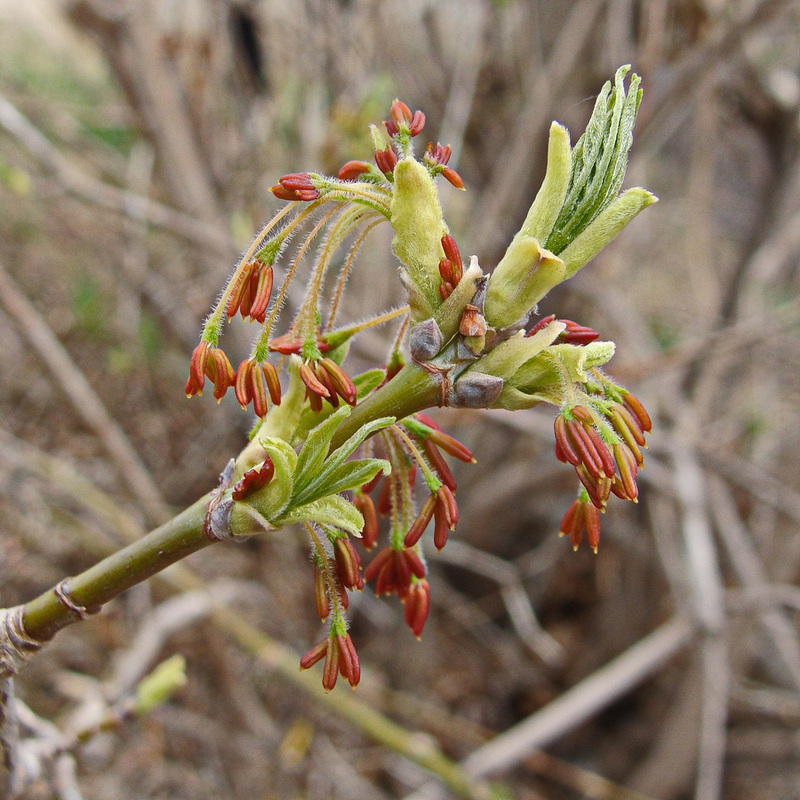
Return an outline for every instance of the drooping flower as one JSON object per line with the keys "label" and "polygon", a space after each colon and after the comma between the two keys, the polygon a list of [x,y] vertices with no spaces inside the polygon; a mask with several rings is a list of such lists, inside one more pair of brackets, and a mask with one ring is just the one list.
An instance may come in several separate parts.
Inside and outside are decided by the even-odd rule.
{"label": "drooping flower", "polygon": [[413,580],[403,601],[405,622],[416,637],[420,638],[430,610],[430,587],[427,579]]}
{"label": "drooping flower", "polygon": [[332,625],[331,634],[312,648],[300,659],[300,670],[308,669],[324,658],[325,659],[322,682],[325,690],[330,691],[335,687],[339,674],[348,681],[353,688],[359,683],[361,671],[357,654],[349,633],[336,634]]}
{"label": "drooping flower", "polygon": [[307,396],[312,408],[317,411],[321,410],[323,399],[328,401],[334,408],[338,407],[340,398],[349,405],[353,406],[356,402],[356,389],[352,380],[342,367],[330,358],[324,357],[317,360],[307,360],[300,366],[299,373],[300,377],[307,389]]}
{"label": "drooping flower", "polygon": [[236,279],[227,306],[227,315],[230,320],[236,315],[237,311],[241,313],[242,318],[264,323],[272,291],[274,276],[272,266],[257,257],[246,264]]}
{"label": "drooping flower", "polygon": [[363,574],[366,582],[375,581],[374,590],[377,596],[395,593],[402,599],[406,596],[410,588],[413,576],[419,579],[425,577],[425,567],[420,557],[413,548],[403,547],[399,549],[387,545],[370,563]]}
{"label": "drooping flower", "polygon": [[232,367],[226,355],[221,349],[210,344],[204,340],[199,343],[193,352],[190,362],[189,376],[185,388],[186,396],[202,395],[206,376],[214,385],[214,397],[219,402],[228,390],[234,383],[235,375]]}
{"label": "drooping flower", "polygon": [[458,519],[458,510],[454,494],[447,485],[442,484],[426,501],[421,510],[405,537],[404,544],[406,548],[412,547],[419,541],[432,516],[435,520],[434,535],[434,543],[437,549],[441,550],[445,545],[450,531],[455,529]]}
{"label": "drooping flower", "polygon": [[600,535],[599,509],[590,499],[588,493],[582,489],[578,497],[569,508],[562,519],[559,529],[560,536],[568,536],[574,549],[577,550],[582,540],[585,531],[587,535],[587,540],[590,546],[597,553]]}
{"label": "drooping flower", "polygon": [[277,372],[274,366],[268,362],[260,363],[251,358],[242,362],[236,372],[234,388],[237,399],[244,410],[252,402],[256,416],[263,419],[268,412],[269,407],[267,399],[268,395],[274,405],[279,405],[281,401],[281,387]]}
{"label": "drooping flower", "polygon": [[360,557],[347,536],[343,535],[335,538],[333,542],[335,567],[339,578],[343,586],[349,590],[362,590],[365,582],[361,575],[361,561]]}

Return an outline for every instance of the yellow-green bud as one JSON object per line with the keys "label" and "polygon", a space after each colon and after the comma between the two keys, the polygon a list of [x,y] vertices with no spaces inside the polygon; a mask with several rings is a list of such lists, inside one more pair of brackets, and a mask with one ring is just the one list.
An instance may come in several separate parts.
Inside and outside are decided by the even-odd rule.
{"label": "yellow-green bud", "polygon": [[431,309],[436,309],[442,302],[438,289],[441,279],[438,269],[439,261],[444,255],[440,240],[448,231],[443,218],[442,211],[434,181],[426,168],[412,157],[407,157],[398,163],[394,171],[394,188],[391,206],[391,222],[395,235],[392,242],[393,251],[407,269],[407,282],[413,283],[414,292],[409,292],[412,323],[430,316]]}
{"label": "yellow-green bud", "polygon": [[554,121],[550,128],[548,147],[546,174],[538,193],[517,236],[527,235],[536,239],[540,242],[546,242],[561,211],[568,190],[572,168],[571,163],[571,151],[569,133],[565,127]]}

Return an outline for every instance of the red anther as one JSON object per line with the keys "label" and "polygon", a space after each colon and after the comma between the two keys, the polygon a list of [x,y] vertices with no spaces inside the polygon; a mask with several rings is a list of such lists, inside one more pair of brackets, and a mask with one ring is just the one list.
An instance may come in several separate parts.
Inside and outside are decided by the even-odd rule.
{"label": "red anther", "polygon": [[361,562],[360,557],[347,536],[335,538],[333,545],[336,570],[343,586],[349,590],[363,589],[364,582],[361,576]]}
{"label": "red anther", "polygon": [[330,392],[326,386],[319,380],[312,366],[311,362],[304,362],[300,367],[299,372],[299,376],[311,394],[316,395],[321,398],[330,398]]}
{"label": "red anther", "polygon": [[359,179],[359,177],[370,170],[370,165],[363,161],[349,161],[340,168],[337,176],[340,180],[351,181],[355,181]]}
{"label": "red anther", "polygon": [[310,409],[315,413],[320,413],[323,406],[323,398],[320,396],[306,389],[305,395],[305,399],[308,400]]}
{"label": "red anther", "polygon": [[339,670],[339,645],[337,640],[333,636],[329,636],[327,646],[324,666],[323,671],[322,685],[326,692],[331,691],[335,686],[338,678]]}
{"label": "red anther", "polygon": [[383,516],[388,516],[392,510],[392,482],[391,478],[386,478],[383,483],[381,490],[378,497],[377,506],[378,512]]}
{"label": "red anther", "polygon": [[274,405],[280,405],[282,397],[282,392],[279,377],[276,369],[270,362],[266,362],[261,365],[261,370],[264,376],[270,398]]}
{"label": "red anther", "polygon": [[453,265],[451,261],[446,258],[442,258],[439,263],[438,267],[441,278],[450,285],[451,291],[454,286]]}
{"label": "red anther", "polygon": [[649,415],[639,400],[631,393],[626,391],[623,395],[623,403],[638,421],[641,427],[644,432],[650,432],[652,428],[652,423]]}
{"label": "red anther", "polygon": [[457,504],[453,492],[445,484],[436,491],[437,501],[437,507],[442,509],[449,528],[450,530],[454,530],[457,524],[459,516]]}
{"label": "red anther", "polygon": [[559,342],[582,346],[591,343],[599,338],[599,333],[591,328],[579,324],[571,320],[564,319],[560,320],[567,326],[558,336],[557,341]]}
{"label": "red anther", "polygon": [[581,463],[581,457],[573,446],[566,427],[566,421],[562,414],[558,414],[555,419],[554,424],[554,431],[557,450],[556,454],[560,461],[576,466]]}
{"label": "red anther", "polygon": [[320,195],[319,191],[314,185],[308,172],[303,173],[294,173],[288,174],[280,178],[279,185],[272,187],[272,193],[280,199],[293,200],[309,201],[317,199]]}
{"label": "red anther", "polygon": [[396,154],[391,145],[382,150],[376,150],[374,156],[376,164],[381,172],[385,175],[392,174],[398,162],[397,154]]}
{"label": "red anther", "polygon": [[563,451],[560,443],[557,439],[554,444],[554,450],[556,458],[563,463],[568,463],[566,456]]}
{"label": "red anther", "polygon": [[573,419],[566,422],[566,430],[575,451],[579,453],[582,459],[592,473],[598,473],[603,472],[609,479],[614,473],[614,461],[607,446],[594,426],[594,421],[590,412],[582,406],[576,406],[571,409]]}
{"label": "red anther", "polygon": [[417,136],[424,128],[426,118],[423,112],[417,109],[414,113],[411,121],[408,126],[409,132],[412,137]]}
{"label": "red anther", "polygon": [[406,623],[416,638],[420,638],[429,614],[430,604],[430,587],[426,578],[412,583],[404,600],[404,615]]}
{"label": "red anther", "polygon": [[439,288],[440,294],[443,299],[447,299],[452,292],[454,288],[460,281],[463,275],[463,262],[455,240],[449,233],[442,237],[441,242],[445,257],[440,260],[439,265],[439,271],[443,281]]}
{"label": "red anther", "polygon": [[249,374],[249,379],[254,411],[257,417],[264,419],[268,412],[269,408],[267,398],[266,384],[261,369],[256,364]]}
{"label": "red anther", "polygon": [[445,166],[441,172],[442,176],[453,186],[458,189],[465,189],[465,183],[459,174],[449,166]]}
{"label": "red anther", "polygon": [[550,323],[555,320],[555,316],[556,315],[552,314],[548,316],[541,319],[527,332],[526,337],[530,337],[536,334]]}
{"label": "red anther", "polygon": [[314,362],[312,366],[315,375],[321,383],[325,386],[329,393],[327,400],[333,408],[339,408],[339,396],[331,381],[330,376],[320,365],[319,362]]}
{"label": "red anther", "polygon": [[609,410],[608,415],[612,423],[614,429],[629,445],[633,444],[642,447],[646,447],[646,443],[644,433],[640,426],[639,420],[633,416],[629,410],[624,406],[620,404],[614,404]]}
{"label": "red anther", "polygon": [[390,109],[390,120],[384,122],[388,133],[393,137],[397,135],[401,127],[408,127],[413,119],[410,108],[400,100],[395,99]]}
{"label": "red anther", "polygon": [[425,425],[435,431],[442,431],[442,428],[428,415],[423,412],[418,412],[414,415],[417,420]]}
{"label": "red anther", "polygon": [[560,536],[568,536],[573,547],[576,551],[583,537],[585,503],[575,500],[565,514],[560,524],[559,530]]}
{"label": "red anther", "polygon": [[599,510],[592,504],[586,504],[584,512],[584,519],[587,535],[587,542],[596,554],[597,553],[600,539],[600,521]]}
{"label": "red anther", "polygon": [[413,575],[419,579],[423,578],[427,574],[422,560],[416,551],[412,549],[407,549],[402,551],[403,557],[406,561]]}
{"label": "red anther", "polygon": [[339,669],[342,676],[349,682],[350,686],[354,688],[359,682],[361,673],[359,660],[355,649],[349,634],[337,635],[336,640],[339,651]]}
{"label": "red anther", "polygon": [[357,395],[357,391],[355,385],[350,377],[341,366],[331,359],[326,357],[320,360],[320,365],[330,378],[330,382],[338,395],[348,404],[352,406],[356,405]]}
{"label": "red anther", "polygon": [[334,569],[334,580],[337,594],[340,600],[341,604],[343,610],[347,610],[349,606],[349,596],[347,591],[339,579],[337,574]]}
{"label": "red anther", "polygon": [[435,518],[434,527],[434,544],[438,551],[441,551],[446,545],[450,530],[447,520],[447,516],[443,509],[437,505],[434,514]]}
{"label": "red anther", "polygon": [[352,503],[361,514],[364,520],[364,527],[362,531],[361,543],[366,550],[371,550],[377,542],[379,531],[376,507],[372,499],[369,495],[362,492],[359,492],[354,495]]}
{"label": "red anther", "polygon": [[317,614],[321,620],[326,620],[330,613],[331,607],[323,569],[315,563],[313,570],[315,603]]}
{"label": "red anther", "polygon": [[274,277],[272,267],[260,261],[250,280],[250,301],[248,313],[245,313],[244,305],[242,305],[242,317],[248,317],[264,325],[266,317],[266,312],[271,296]]}
{"label": "red anther", "polygon": [[437,491],[435,496],[436,500],[434,510],[434,544],[439,551],[445,546],[450,531],[455,529],[458,519],[458,510],[454,495],[447,485],[442,485]]}
{"label": "red anther", "polygon": [[389,545],[379,553],[366,568],[363,576],[367,582],[375,580],[375,592],[378,596],[386,594],[396,593],[401,599],[405,598],[411,584],[412,576],[420,579],[425,576],[425,568],[418,554],[412,549],[405,548],[397,550]]}
{"label": "red anther", "polygon": [[185,388],[186,397],[191,397],[195,395],[202,395],[204,385],[210,347],[209,343],[205,341],[201,341],[194,349],[190,358],[189,375]]}
{"label": "red anther", "polygon": [[220,348],[209,348],[208,357],[205,368],[205,374],[214,384],[214,396],[218,403],[226,393],[228,389],[234,384],[235,374],[231,365],[225,353]]}
{"label": "red anther", "polygon": [[455,240],[450,234],[446,234],[441,238],[441,243],[445,256],[452,264],[452,276],[456,285],[459,282],[463,274],[463,261],[459,249]]}
{"label": "red anther", "polygon": [[292,173],[285,175],[279,179],[279,184],[286,189],[296,191],[310,188],[314,188],[310,181],[309,173],[305,172],[306,173]]}
{"label": "red anther", "polygon": [[437,495],[431,494],[426,500],[417,516],[406,535],[404,540],[404,544],[407,548],[412,547],[418,542],[434,514],[434,510],[437,504]]}
{"label": "red anther", "polygon": [[294,191],[286,190],[280,184],[272,186],[270,190],[275,197],[282,200],[291,201],[297,201],[300,199]]}
{"label": "red anther", "polygon": [[582,540],[584,531],[586,531],[589,544],[596,553],[600,537],[600,528],[599,511],[592,503],[579,496],[571,505],[563,517],[559,527],[560,535],[569,537],[573,549],[577,550]]}
{"label": "red anther", "polygon": [[601,511],[605,509],[611,490],[612,484],[612,480],[604,475],[596,478],[589,474],[585,464],[579,464],[575,469],[577,475],[587,492],[593,504]]}
{"label": "red anther", "polygon": [[579,501],[575,500],[570,506],[560,522],[559,531],[559,535],[562,536],[569,535],[570,531],[572,530],[579,507]]}
{"label": "red anther", "polygon": [[245,499],[255,491],[269,484],[274,475],[275,467],[271,458],[267,456],[264,462],[259,466],[246,471],[233,488],[232,495],[233,500],[240,501]]}
{"label": "red anther", "polygon": [[638,497],[638,487],[636,481],[638,466],[635,455],[626,444],[615,444],[613,448],[618,474],[613,483],[611,489],[614,494],[622,498],[636,502]]}
{"label": "red anther", "polygon": [[269,350],[273,352],[278,352],[287,355],[300,353],[303,346],[303,341],[299,339],[291,333],[287,333],[269,340]]}
{"label": "red anther", "polygon": [[590,412],[582,406],[576,405],[570,410],[573,417],[585,425],[592,425],[594,420]]}
{"label": "red anther", "polygon": [[255,267],[255,262],[250,260],[242,269],[235,281],[227,306],[227,315],[229,319],[233,318],[241,306],[242,298],[247,290],[249,293],[250,285],[250,279]]}
{"label": "red anther", "polygon": [[235,395],[242,408],[245,410],[252,398],[252,388],[250,382],[250,373],[254,365],[253,359],[244,359],[237,370],[234,386]]}
{"label": "red anther", "polygon": [[601,475],[605,474],[603,463],[592,441],[588,435],[587,428],[582,425],[575,419],[566,421],[566,426],[568,438],[574,449],[578,454],[580,459],[580,463],[586,467],[589,473],[594,479],[598,479]]}
{"label": "red anther", "polygon": [[260,364],[252,359],[247,359],[241,363],[237,371],[234,386],[236,398],[244,410],[250,402],[253,402],[256,415],[263,419],[268,411],[267,392],[274,405],[279,405],[281,398],[281,388],[277,373],[273,365],[269,363]]}
{"label": "red anther", "polygon": [[368,582],[380,577],[380,581],[376,583],[375,592],[377,596],[390,593],[394,590],[394,555],[396,551],[390,546],[380,551],[372,561],[366,567],[364,573],[364,579]]}
{"label": "red anther", "polygon": [[329,639],[326,638],[318,643],[307,652],[300,660],[300,669],[303,670],[310,668],[321,660],[327,653],[329,645]]}
{"label": "red anther", "polygon": [[611,479],[615,472],[615,462],[607,444],[603,440],[598,431],[592,426],[590,427],[585,427],[584,430],[591,441],[601,462],[604,474]]}

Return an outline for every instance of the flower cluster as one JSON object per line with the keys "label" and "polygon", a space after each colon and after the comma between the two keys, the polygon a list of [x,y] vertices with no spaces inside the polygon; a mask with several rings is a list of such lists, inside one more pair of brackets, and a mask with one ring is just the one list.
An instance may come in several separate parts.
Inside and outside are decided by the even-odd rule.
{"label": "flower cluster", "polygon": [[[382,128],[372,125],[373,161],[349,161],[332,177],[310,172],[283,175],[271,192],[286,203],[259,234],[235,269],[210,314],[190,363],[186,395],[201,394],[207,378],[219,402],[231,387],[242,408],[252,407],[259,422],[215,498],[211,524],[234,536],[301,523],[309,537],[316,613],[328,626],[327,634],[300,659],[303,670],[323,660],[323,688],[332,690],[340,675],[353,687],[362,673],[347,621],[350,594],[371,584],[377,595],[396,595],[403,606],[406,625],[419,638],[428,618],[431,596],[424,542],[441,551],[458,522],[457,485],[446,455],[469,464],[475,460],[467,447],[441,429],[423,410],[436,406],[519,409],[547,403],[556,407],[556,457],[576,469],[580,492],[559,526],[576,548],[585,534],[595,551],[599,542],[599,519],[611,494],[634,502],[650,419],[638,400],[600,371],[615,350],[591,328],[551,315],[531,324],[538,302],[555,286],[573,275],[655,198],[643,189],[620,190],[640,95],[636,75],[625,90],[626,67],[602,90],[585,133],[573,148],[567,130],[555,123],[551,126],[546,177],[525,221],[492,273],[485,274],[474,256],[466,262],[442,215],[437,177],[462,190],[465,183],[451,165],[451,147],[430,141],[418,157],[414,145],[425,127],[425,115],[396,99]],[[348,325],[337,323],[341,301],[365,237],[382,222],[390,224],[405,304]],[[382,367],[351,376],[344,364],[352,338],[369,327],[398,321],[394,343]],[[235,371],[219,343],[224,328],[238,314],[256,327],[252,350]],[[308,277],[304,296],[289,325],[276,329],[290,285],[304,272]],[[361,551],[373,551],[382,535],[387,541],[363,569]]]}

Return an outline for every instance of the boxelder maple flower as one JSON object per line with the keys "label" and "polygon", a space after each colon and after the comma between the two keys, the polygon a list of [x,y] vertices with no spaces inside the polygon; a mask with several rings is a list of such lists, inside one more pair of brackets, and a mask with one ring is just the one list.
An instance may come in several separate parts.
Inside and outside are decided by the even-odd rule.
{"label": "boxelder maple flower", "polygon": [[[350,593],[371,582],[377,595],[395,594],[403,604],[406,625],[419,638],[430,611],[431,591],[423,546],[427,534],[435,550],[441,550],[458,523],[457,484],[447,457],[473,464],[473,453],[423,412],[431,407],[527,409],[546,402],[558,409],[554,425],[556,457],[575,468],[579,491],[559,527],[577,549],[584,535],[596,552],[600,537],[599,519],[611,496],[637,501],[636,479],[652,422],[638,399],[601,372],[615,348],[590,327],[551,315],[532,323],[538,303],[552,288],[572,276],[656,198],[641,187],[620,192],[640,99],[639,78],[622,67],[600,93],[587,128],[573,147],[567,130],[555,122],[550,128],[546,176],[522,226],[494,270],[486,275],[474,255],[466,262],[442,215],[437,177],[462,190],[465,182],[450,166],[451,147],[430,142],[418,158],[414,142],[425,127],[425,115],[396,99],[382,128],[372,125],[373,161],[348,161],[334,178],[308,171],[283,175],[271,192],[286,203],[259,234],[235,269],[207,321],[190,363],[187,395],[200,394],[208,377],[219,401],[232,386],[243,409],[251,404],[258,420],[249,444],[233,464],[208,508],[207,535],[219,539],[302,523],[310,541],[315,608],[329,633],[300,660],[303,670],[324,659],[322,686],[332,690],[340,674],[354,687],[360,679],[360,664],[346,625]],[[337,323],[341,301],[365,237],[382,222],[390,224],[405,304],[352,324]],[[368,328],[396,321],[400,324],[383,366],[352,376],[344,365],[351,339]],[[252,351],[235,373],[220,345],[221,330],[238,314],[257,325]],[[290,284],[306,272],[306,292],[290,324],[276,330]],[[363,570],[357,542],[370,551],[385,534],[388,540]]]}

